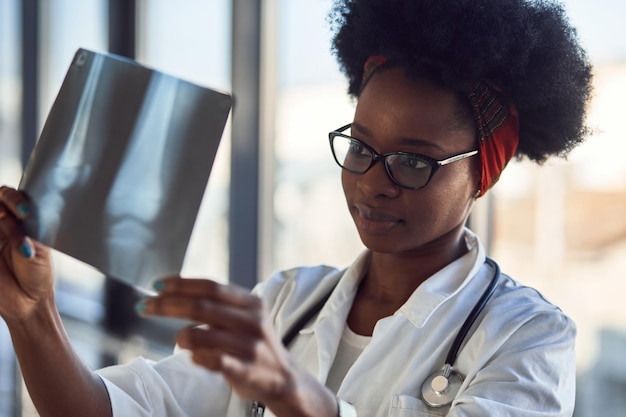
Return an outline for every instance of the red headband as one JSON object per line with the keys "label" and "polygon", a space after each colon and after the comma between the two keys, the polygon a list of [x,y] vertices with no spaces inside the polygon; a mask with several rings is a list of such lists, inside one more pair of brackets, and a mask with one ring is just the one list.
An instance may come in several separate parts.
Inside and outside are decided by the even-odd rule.
{"label": "red headband", "polygon": [[[484,82],[478,82],[468,94],[473,111],[478,136],[481,167],[481,174],[479,196],[483,195],[496,183],[507,164],[515,154],[519,141],[518,111],[513,105],[505,107],[501,95],[495,88]],[[380,56],[372,56],[365,61],[362,85],[371,77],[378,67],[388,61],[386,57]]]}
{"label": "red headband", "polygon": [[503,104],[501,94],[485,82],[478,82],[469,94],[469,98],[473,109],[479,142],[479,154],[481,158],[481,179],[479,196],[481,196],[498,181],[501,173],[515,154],[519,141],[518,110],[512,105],[507,107]]}

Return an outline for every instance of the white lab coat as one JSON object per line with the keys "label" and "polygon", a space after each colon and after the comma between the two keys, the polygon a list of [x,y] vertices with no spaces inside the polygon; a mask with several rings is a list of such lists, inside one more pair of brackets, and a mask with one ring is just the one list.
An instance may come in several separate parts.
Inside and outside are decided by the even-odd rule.
{"label": "white lab coat", "polygon": [[[473,416],[571,416],[573,412],[575,385],[574,324],[559,309],[548,302],[534,289],[522,286],[502,273],[497,289],[459,353],[455,367],[465,378],[460,391],[451,406],[435,409],[427,407],[420,398],[422,382],[434,371],[441,369],[450,346],[463,322],[493,276],[485,260],[484,250],[474,235],[467,230],[466,238],[470,252],[438,272],[422,284],[395,314],[378,321],[370,342],[348,373],[338,392],[345,414],[362,417]],[[152,416],[157,417],[248,417],[250,405],[234,395],[220,376],[193,365],[186,351],[179,352],[155,364],[140,357],[129,364],[100,370],[110,395],[114,417]],[[255,289],[269,306],[279,334],[284,334],[295,321],[337,284],[335,289],[316,319],[303,328],[290,348],[291,354],[320,381],[326,381],[358,284],[369,258],[366,250],[345,272],[324,266],[299,268],[278,273]],[[266,409],[266,417],[273,414]]]}

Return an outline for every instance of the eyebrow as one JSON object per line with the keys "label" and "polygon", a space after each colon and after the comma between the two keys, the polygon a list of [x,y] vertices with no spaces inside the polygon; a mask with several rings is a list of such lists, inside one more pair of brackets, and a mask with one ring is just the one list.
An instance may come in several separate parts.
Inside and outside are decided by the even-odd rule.
{"label": "eyebrow", "polygon": [[[437,144],[433,142],[418,138],[405,137],[401,137],[398,144],[408,146],[417,146],[421,147],[425,146],[435,148],[439,150],[443,153],[447,152]],[[371,137],[373,132],[368,128],[358,123],[354,122],[350,126],[358,132]]]}

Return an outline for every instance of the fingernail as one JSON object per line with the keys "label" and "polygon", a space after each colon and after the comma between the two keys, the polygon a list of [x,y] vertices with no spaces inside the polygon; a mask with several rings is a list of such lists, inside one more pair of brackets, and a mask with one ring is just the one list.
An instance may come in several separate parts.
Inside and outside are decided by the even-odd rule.
{"label": "fingernail", "polygon": [[29,213],[30,215],[30,206],[26,203],[22,202],[17,205],[17,210],[19,214],[23,217],[26,217]]}
{"label": "fingernail", "polygon": [[153,283],[153,289],[158,292],[162,291],[163,290],[165,286],[165,282],[162,280],[158,280]]}
{"label": "fingernail", "polygon": [[24,241],[20,247],[19,251],[22,256],[26,259],[30,259],[33,255],[33,250],[31,246],[30,246],[28,242]]}
{"label": "fingernail", "polygon": [[137,313],[141,314],[145,312],[146,308],[146,302],[144,298],[143,300],[141,300],[135,305],[135,309]]}

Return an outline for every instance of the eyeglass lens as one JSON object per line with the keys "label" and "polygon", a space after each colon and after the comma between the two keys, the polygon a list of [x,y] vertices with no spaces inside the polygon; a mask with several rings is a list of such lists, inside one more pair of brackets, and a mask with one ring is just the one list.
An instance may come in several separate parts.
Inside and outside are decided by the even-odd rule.
{"label": "eyeglass lens", "polygon": [[[424,186],[428,182],[433,168],[430,163],[420,158],[416,155],[397,153],[393,153],[385,156],[385,165],[388,173],[394,182],[401,186],[411,188],[419,188]],[[333,139],[333,150],[335,159],[341,167],[351,172],[358,174],[365,173],[373,163],[375,157],[371,150],[356,139],[340,135],[336,135]]]}

